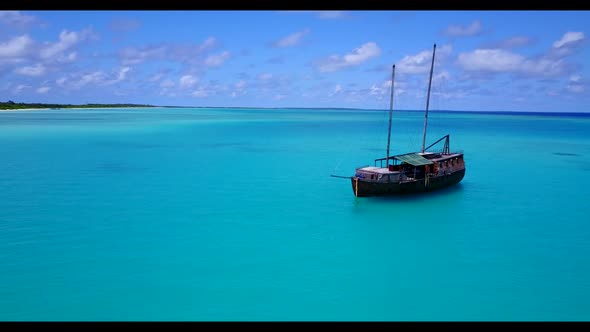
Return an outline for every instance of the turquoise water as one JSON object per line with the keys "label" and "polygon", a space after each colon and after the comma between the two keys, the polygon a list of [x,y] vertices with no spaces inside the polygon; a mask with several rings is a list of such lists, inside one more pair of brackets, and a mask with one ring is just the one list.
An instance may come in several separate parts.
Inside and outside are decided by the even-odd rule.
{"label": "turquoise water", "polygon": [[[355,169],[385,155],[387,112],[340,110],[151,109],[128,110],[85,110],[0,112],[0,320],[409,320],[413,321],[480,320],[590,320],[590,224],[588,199],[590,184],[590,116],[505,115],[431,112],[428,142],[450,132],[452,150],[464,150],[468,173],[459,185],[437,193],[399,198],[355,198],[349,181],[333,177],[329,174],[352,175]],[[393,126],[392,153],[404,153],[420,148],[423,114],[419,112],[395,112]]]}

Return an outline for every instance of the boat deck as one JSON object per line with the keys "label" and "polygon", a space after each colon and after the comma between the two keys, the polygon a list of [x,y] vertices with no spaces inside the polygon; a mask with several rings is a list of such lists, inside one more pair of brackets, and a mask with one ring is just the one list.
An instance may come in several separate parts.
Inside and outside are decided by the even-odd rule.
{"label": "boat deck", "polygon": [[375,167],[369,166],[367,167],[363,167],[356,170],[358,171],[367,172],[379,174],[395,174],[400,172],[398,171],[391,171],[387,168],[383,167],[384,168],[379,167]]}

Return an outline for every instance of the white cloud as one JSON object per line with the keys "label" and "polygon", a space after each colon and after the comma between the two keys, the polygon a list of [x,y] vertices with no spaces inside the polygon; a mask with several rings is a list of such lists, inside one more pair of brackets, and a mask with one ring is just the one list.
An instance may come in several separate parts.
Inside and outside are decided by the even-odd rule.
{"label": "white cloud", "polygon": [[35,91],[40,94],[44,94],[48,92],[50,89],[50,87],[45,86],[41,87],[40,87]]}
{"label": "white cloud", "polygon": [[577,74],[569,76],[569,83],[566,88],[569,92],[577,93],[581,93],[585,91],[585,87],[581,76]]}
{"label": "white cloud", "polygon": [[200,88],[193,92],[192,95],[196,97],[202,98],[204,97],[208,97],[209,95],[208,91],[201,87]]}
{"label": "white cloud", "polygon": [[567,32],[558,40],[554,42],[551,49],[547,55],[549,57],[558,58],[562,58],[569,55],[579,46],[580,46],[585,38],[584,32]]}
{"label": "white cloud", "polygon": [[481,22],[476,20],[469,25],[470,26],[452,25],[445,29],[444,34],[451,37],[458,37],[473,36],[478,34],[482,31],[482,26]]}
{"label": "white cloud", "polygon": [[212,37],[208,37],[205,41],[198,46],[199,51],[203,52],[206,51],[210,50],[216,46],[217,45],[217,41],[216,38]]}
{"label": "white cloud", "polygon": [[15,94],[18,94],[22,92],[24,90],[30,88],[30,86],[22,84],[21,84],[17,86],[11,91]]}
{"label": "white cloud", "polygon": [[110,85],[118,83],[126,79],[127,75],[127,73],[133,68],[129,67],[122,67],[116,73],[116,77],[111,79],[106,79],[106,75],[102,75],[98,80],[92,82],[101,85]]}
{"label": "white cloud", "polygon": [[67,63],[69,63],[75,61],[77,58],[77,52],[70,52],[68,55],[64,55],[57,59],[58,62]]}
{"label": "white cloud", "polygon": [[160,80],[164,77],[164,73],[161,73],[161,72],[153,75],[147,80],[151,82],[156,82]]}
{"label": "white cloud", "polygon": [[146,60],[152,59],[163,58],[166,53],[166,47],[162,46],[150,46],[144,48],[140,50],[133,48],[126,48],[121,51],[120,55],[122,59],[122,63],[125,65],[129,65],[138,64]]}
{"label": "white cloud", "polygon": [[273,43],[273,46],[283,48],[283,47],[287,47],[294,46],[300,43],[303,37],[309,33],[310,31],[309,29],[305,29],[305,30],[291,34]]}
{"label": "white cloud", "polygon": [[37,64],[33,66],[27,66],[15,69],[14,72],[21,75],[30,76],[40,76],[44,74],[46,69],[42,64]]}
{"label": "white cloud", "polygon": [[34,22],[37,20],[34,16],[23,14],[19,11],[0,11],[0,22],[8,25],[17,26],[24,26]]}
{"label": "white cloud", "polygon": [[553,47],[556,48],[561,48],[565,46],[570,46],[578,42],[584,40],[585,36],[583,32],[566,32],[562,37],[561,39],[553,43]]}
{"label": "white cloud", "polygon": [[[382,97],[386,95],[390,95],[391,91],[391,80],[387,80],[379,84],[373,84],[368,90],[369,95],[377,96]],[[407,91],[403,87],[407,86],[407,84],[403,82],[396,80],[395,85],[395,92],[394,90],[396,96],[404,93]],[[365,90],[363,89],[358,91],[361,92]]]}
{"label": "white cloud", "polygon": [[[343,88],[339,83],[332,89],[328,95],[329,97],[338,96],[338,101],[344,101],[348,103],[354,103],[372,101],[383,100],[390,91],[387,87],[388,81],[377,84],[373,84],[367,87],[357,88],[356,85],[347,88]],[[307,96],[311,96],[308,93]]]}
{"label": "white cloud", "polygon": [[268,73],[263,73],[258,76],[259,80],[268,80],[272,78],[273,76],[272,74]]}
{"label": "white cloud", "polygon": [[377,44],[373,42],[367,42],[358,48],[354,49],[351,53],[346,54],[342,57],[338,55],[333,55],[326,59],[320,62],[318,69],[322,72],[331,72],[335,71],[340,70],[347,67],[358,65],[372,58],[380,55],[381,51]]}
{"label": "white cloud", "polygon": [[580,93],[584,92],[584,86],[580,84],[569,84],[567,87],[568,91],[575,93]]}
{"label": "white cloud", "polygon": [[511,71],[518,71],[520,67],[526,59],[524,56],[507,51],[498,49],[477,49],[471,52],[458,54],[458,64],[463,67],[464,70],[471,71],[494,71],[498,72]]}
{"label": "white cloud", "polygon": [[160,87],[165,88],[170,88],[175,86],[175,84],[172,80],[168,79],[166,79],[160,83]]}
{"label": "white cloud", "polygon": [[341,18],[345,17],[345,12],[343,11],[318,11],[318,17],[324,19],[334,19]]}
{"label": "white cloud", "polygon": [[238,81],[235,85],[235,88],[238,89],[242,89],[246,87],[246,82],[243,80]]}
{"label": "white cloud", "polygon": [[[406,82],[400,81],[396,81],[395,84],[394,94],[397,96],[404,94],[408,92],[408,85]],[[387,93],[391,93],[391,80],[388,80],[382,84],[382,88],[386,88]]]}
{"label": "white cloud", "polygon": [[272,98],[273,95],[278,94],[287,94],[293,82],[292,78],[288,75],[282,74],[277,74],[263,73],[258,75],[256,80],[251,82],[251,89],[257,91],[258,96],[263,96],[266,98]]}
{"label": "white cloud", "polygon": [[176,83],[172,80],[167,78],[163,80],[160,84],[161,89],[160,94],[160,95],[164,95],[170,97],[175,97],[177,96],[176,91],[177,93],[178,89],[175,89]]}
{"label": "white cloud", "polygon": [[288,10],[286,11],[280,11],[278,12],[285,13],[311,13],[316,14],[318,18],[323,19],[337,19],[346,17],[347,13],[345,11],[325,10],[324,11],[320,10]]}
{"label": "white cloud", "polygon": [[[431,66],[433,53],[432,54],[432,50],[424,50],[417,54],[404,56],[398,63],[395,70],[401,73],[414,74],[420,74],[429,72]],[[435,59],[435,65],[443,60],[452,53],[452,45],[443,45],[437,49]]]}
{"label": "white cloud", "polygon": [[129,47],[125,48],[120,51],[119,56],[123,64],[126,65],[138,64],[145,61],[152,60],[162,60],[179,61],[188,63],[200,61],[203,61],[203,54],[216,47],[217,43],[216,39],[213,37],[209,37],[200,44],[192,44],[187,45],[169,44],[150,45],[139,48]]}
{"label": "white cloud", "polygon": [[80,88],[86,85],[91,84],[99,84],[105,81],[106,75],[101,71],[97,71],[90,73],[81,75],[80,79],[76,82],[74,82],[74,87],[76,88]]}
{"label": "white cloud", "polygon": [[451,76],[449,72],[445,70],[444,70],[432,76],[434,77],[432,79],[434,85],[438,85],[441,82],[445,82],[449,80]]}
{"label": "white cloud", "polygon": [[61,77],[55,81],[58,86],[67,89],[73,89],[77,90],[89,85],[100,86],[109,86],[126,80],[128,73],[133,69],[130,67],[122,67],[109,73],[99,70],[91,72],[70,74],[69,77]]}
{"label": "white cloud", "polygon": [[246,89],[247,85],[246,81],[242,80],[241,80],[234,84],[234,88],[231,94],[231,97],[234,98],[241,95],[245,95],[246,93]]}
{"label": "white cloud", "polygon": [[225,51],[221,53],[216,55],[211,55],[206,58],[205,63],[206,66],[214,67],[222,65],[224,62],[230,58],[230,53],[227,51]]}
{"label": "white cloud", "polygon": [[189,88],[191,87],[198,82],[198,79],[195,77],[191,75],[183,75],[179,80],[179,86],[182,88]]}
{"label": "white cloud", "polygon": [[544,57],[533,59],[529,59],[522,55],[499,49],[477,49],[471,52],[463,53],[458,56],[457,62],[465,71],[486,72],[497,72],[495,73],[510,72],[532,75],[549,76],[555,76],[564,73],[567,69],[564,61],[559,59],[555,60]]}
{"label": "white cloud", "polygon": [[64,52],[68,49],[81,42],[85,40],[89,37],[91,33],[91,29],[86,29],[80,32],[64,30],[63,29],[59,36],[59,41],[52,43],[48,43],[45,47],[41,49],[40,54],[41,58],[48,59],[60,54]]}
{"label": "white cloud", "polygon": [[415,55],[408,55],[403,58],[395,67],[402,72],[413,74],[422,73],[428,71],[432,60],[432,52],[427,50],[419,53]]}
{"label": "white cloud", "polygon": [[381,88],[383,87],[378,87],[377,85],[373,84],[369,89],[370,96],[371,95],[382,95],[386,93],[385,89]]}
{"label": "white cloud", "polygon": [[8,58],[19,57],[25,55],[29,50],[33,43],[33,40],[27,35],[23,35],[21,36],[12,38],[6,42],[0,43],[0,58]]}
{"label": "white cloud", "polygon": [[[482,48],[460,54],[457,59],[457,64],[466,71],[484,73],[511,73],[539,77],[557,77],[567,75],[573,70],[574,66],[566,61],[566,56],[572,53],[580,43],[586,38],[583,32],[566,32],[561,38],[553,43],[551,48],[543,55],[535,57],[529,57],[506,50],[495,48]],[[524,43],[524,40],[514,42],[514,38],[512,45]],[[579,89],[578,87],[572,87],[573,91]]]}
{"label": "white cloud", "polygon": [[330,97],[337,95],[342,94],[343,90],[342,86],[339,84],[337,84],[334,88],[329,94],[329,98]]}
{"label": "white cloud", "polygon": [[492,49],[500,48],[503,49],[511,49],[520,47],[528,45],[532,43],[532,41],[529,37],[523,36],[516,36],[507,39],[492,43],[489,43],[484,47],[481,48]]}
{"label": "white cloud", "polygon": [[433,91],[431,95],[436,96],[443,99],[459,99],[464,98],[468,96],[468,93],[464,91],[459,89],[459,90],[448,92]]}
{"label": "white cloud", "polygon": [[376,43],[369,42],[361,46],[361,47],[354,50],[353,53],[345,55],[344,59],[346,63],[355,64],[359,64],[374,56],[378,56],[381,52],[379,48]]}
{"label": "white cloud", "polygon": [[527,45],[531,43],[531,39],[527,37],[523,36],[516,36],[503,41],[501,44],[502,47],[507,48],[514,48],[523,46]]}
{"label": "white cloud", "polygon": [[132,69],[129,67],[124,67],[120,69],[118,76],[117,81],[121,81],[125,79],[126,77],[127,72],[128,72]]}
{"label": "white cloud", "polygon": [[61,77],[63,78],[60,78],[56,80],[56,84],[60,86],[61,87],[65,86],[65,84],[67,80],[65,77]]}
{"label": "white cloud", "polygon": [[124,79],[126,75],[126,72],[130,70],[125,67],[118,71],[111,74],[108,74],[100,70],[84,73],[78,73],[70,74],[69,78],[65,77],[60,77],[62,78],[56,80],[57,85],[64,88],[79,89],[88,85],[93,85],[102,86],[111,85],[120,81]]}

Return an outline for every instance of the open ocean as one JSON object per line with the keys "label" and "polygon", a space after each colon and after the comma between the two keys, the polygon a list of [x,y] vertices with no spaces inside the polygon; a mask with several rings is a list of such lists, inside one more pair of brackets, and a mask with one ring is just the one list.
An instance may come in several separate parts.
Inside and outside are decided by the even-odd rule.
{"label": "open ocean", "polygon": [[[385,157],[388,111],[309,109],[151,109],[59,110],[0,112],[0,321],[159,321],[163,320],[220,321],[590,321],[590,115],[430,112],[427,145],[449,132],[451,149],[465,152],[466,176],[459,185],[434,193],[397,198],[355,198],[350,181],[329,175],[353,176],[355,167],[373,164],[373,159]],[[392,153],[406,153],[420,149],[424,113],[395,111],[392,127]]]}

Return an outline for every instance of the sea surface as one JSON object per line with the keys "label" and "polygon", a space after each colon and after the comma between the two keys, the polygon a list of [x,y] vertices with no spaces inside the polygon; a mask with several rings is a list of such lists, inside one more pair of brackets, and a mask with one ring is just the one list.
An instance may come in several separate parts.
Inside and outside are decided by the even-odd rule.
{"label": "sea surface", "polygon": [[[149,108],[143,109],[59,110],[0,112],[0,320],[7,321],[277,321],[590,321],[590,115],[430,112],[427,142],[451,133],[451,150],[464,151],[467,171],[461,184],[435,193],[394,198],[355,198],[350,181],[329,175],[353,176],[355,167],[373,165],[373,160],[385,156],[388,111],[311,109],[213,109]],[[394,111],[391,143],[393,153],[413,152],[421,147],[423,112]]]}

